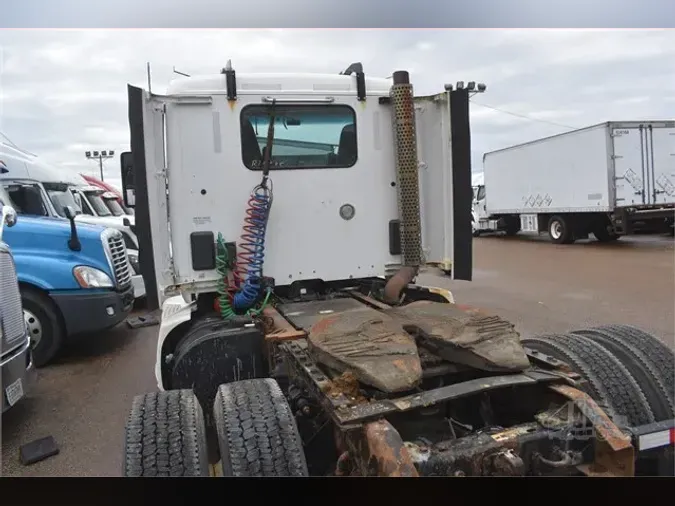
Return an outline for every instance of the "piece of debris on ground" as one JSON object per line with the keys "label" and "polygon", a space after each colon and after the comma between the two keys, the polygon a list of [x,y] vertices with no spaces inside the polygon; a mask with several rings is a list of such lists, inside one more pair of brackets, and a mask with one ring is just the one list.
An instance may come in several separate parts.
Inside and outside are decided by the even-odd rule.
{"label": "piece of debris on ground", "polygon": [[146,314],[148,315],[130,317],[125,321],[130,328],[135,329],[143,327],[154,326],[159,324],[159,318],[152,314]]}
{"label": "piece of debris on ground", "polygon": [[60,451],[52,435],[47,437],[41,438],[21,446],[19,450],[21,463],[26,466],[31,465],[58,454]]}

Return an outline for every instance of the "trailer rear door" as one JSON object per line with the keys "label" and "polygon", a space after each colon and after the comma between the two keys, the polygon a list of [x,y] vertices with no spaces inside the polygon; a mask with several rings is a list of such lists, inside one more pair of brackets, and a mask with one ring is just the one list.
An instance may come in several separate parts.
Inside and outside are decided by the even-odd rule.
{"label": "trailer rear door", "polygon": [[653,169],[653,189],[652,196],[654,204],[671,204],[675,203],[675,123],[671,123],[662,127],[653,128],[650,124],[648,131],[650,142],[650,156]]}
{"label": "trailer rear door", "polygon": [[652,122],[646,123],[631,122],[629,123],[612,123],[611,132],[613,144],[617,206],[675,204],[675,122]]}

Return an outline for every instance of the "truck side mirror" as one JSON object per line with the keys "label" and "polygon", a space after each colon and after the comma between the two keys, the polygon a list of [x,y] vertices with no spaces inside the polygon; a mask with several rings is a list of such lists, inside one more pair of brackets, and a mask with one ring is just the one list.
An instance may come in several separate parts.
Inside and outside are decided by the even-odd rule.
{"label": "truck side mirror", "polygon": [[81,243],[80,243],[75,222],[75,218],[77,214],[75,210],[72,206],[66,206],[64,209],[64,213],[70,223],[71,231],[71,235],[68,241],[69,248],[73,251],[81,251]]}
{"label": "truck side mirror", "polygon": [[67,219],[73,221],[76,215],[76,212],[72,206],[66,206],[64,209],[64,213]]}
{"label": "truck side mirror", "polygon": [[135,205],[135,182],[133,166],[133,158],[131,152],[124,152],[120,154],[121,174],[121,178],[124,203],[126,207],[133,208]]}
{"label": "truck side mirror", "polygon": [[17,216],[16,212],[13,207],[6,205],[2,206],[2,218],[0,222],[0,240],[2,239],[2,235],[5,225],[9,228],[13,227],[17,221]]}
{"label": "truck side mirror", "polygon": [[130,227],[131,225],[131,223],[129,219],[125,217],[124,219],[123,217],[123,225],[127,227]]}

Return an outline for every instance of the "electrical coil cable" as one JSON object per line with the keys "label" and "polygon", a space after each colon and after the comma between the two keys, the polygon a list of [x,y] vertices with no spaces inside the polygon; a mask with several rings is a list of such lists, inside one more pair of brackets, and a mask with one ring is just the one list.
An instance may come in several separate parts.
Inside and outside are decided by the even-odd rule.
{"label": "electrical coil cable", "polygon": [[[273,196],[272,185],[269,179],[269,170],[274,134],[275,115],[274,111],[275,101],[273,100],[264,152],[263,167],[263,175],[261,183],[254,188],[248,202],[244,227],[244,232],[241,237],[240,250],[237,261],[237,268],[240,284],[238,291],[233,295],[233,305],[236,311],[246,311],[252,308],[260,298],[262,285],[265,248],[265,237]],[[269,289],[265,302],[269,299],[270,293]]]}
{"label": "electrical coil cable", "polygon": [[242,281],[238,291],[234,296],[234,307],[238,310],[245,310],[251,308],[256,302],[260,296],[262,283],[262,273],[265,249],[265,235],[271,200],[271,193],[269,188],[258,185],[253,191],[249,200],[245,219],[244,232],[241,237],[241,242],[239,246],[241,251],[238,256],[238,267]]}
{"label": "electrical coil cable", "polygon": [[[221,316],[225,320],[235,318],[238,314],[234,309],[232,305],[233,298],[238,288],[235,278],[232,275],[232,283],[229,276],[234,274],[234,259],[230,259],[223,235],[219,232],[217,241],[216,262],[216,270],[219,275],[217,286],[217,295],[215,309]],[[245,314],[254,318],[265,319],[262,315],[264,309],[268,304],[273,290],[268,289],[266,295],[259,308],[250,308]],[[262,322],[268,325],[273,327],[273,322]]]}
{"label": "electrical coil cable", "polygon": [[229,319],[234,318],[236,314],[231,304],[231,287],[228,281],[228,275],[231,270],[232,266],[223,236],[219,232],[217,240],[216,269],[219,276],[217,288],[218,298],[218,302],[217,309],[223,319]]}

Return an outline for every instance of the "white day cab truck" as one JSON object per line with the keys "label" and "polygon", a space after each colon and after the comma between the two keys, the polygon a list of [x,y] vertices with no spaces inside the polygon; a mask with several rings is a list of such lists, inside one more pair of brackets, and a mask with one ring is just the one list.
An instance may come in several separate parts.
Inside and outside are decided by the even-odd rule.
{"label": "white day cab truck", "polygon": [[124,434],[124,475],[131,476],[430,476],[525,475],[630,476],[637,474],[673,475],[674,353],[654,336],[632,327],[615,325],[522,339],[512,323],[491,312],[458,304],[448,290],[415,284],[418,272],[428,264],[450,265],[452,279],[472,280],[470,92],[474,85],[450,87],[435,95],[415,97],[407,71],[394,72],[391,79],[366,77],[361,63],[335,74],[237,74],[229,63],[219,74],[174,79],[165,96],[128,86],[131,152],[121,166],[125,205],[134,204],[149,308],[162,304],[155,368],[158,390],[133,399]]}
{"label": "white day cab truck", "polygon": [[626,121],[605,123],[487,153],[483,157],[483,184],[476,185],[477,197],[473,205],[474,235],[499,231],[512,236],[522,231],[536,233],[547,232],[552,243],[569,244],[593,234],[598,241],[607,242],[638,232],[672,233],[675,216],[675,121]]}
{"label": "white day cab truck", "polygon": [[134,231],[134,215],[114,216],[101,197],[106,191],[91,185],[81,175],[69,175],[34,155],[4,143],[0,143],[0,181],[17,207],[17,213],[32,216],[46,216],[67,219],[65,209],[69,206],[76,210],[75,220],[80,223],[85,223],[119,230],[122,234],[133,271],[132,280],[135,299],[145,297],[145,287],[140,271],[138,260],[139,255],[138,240]]}

